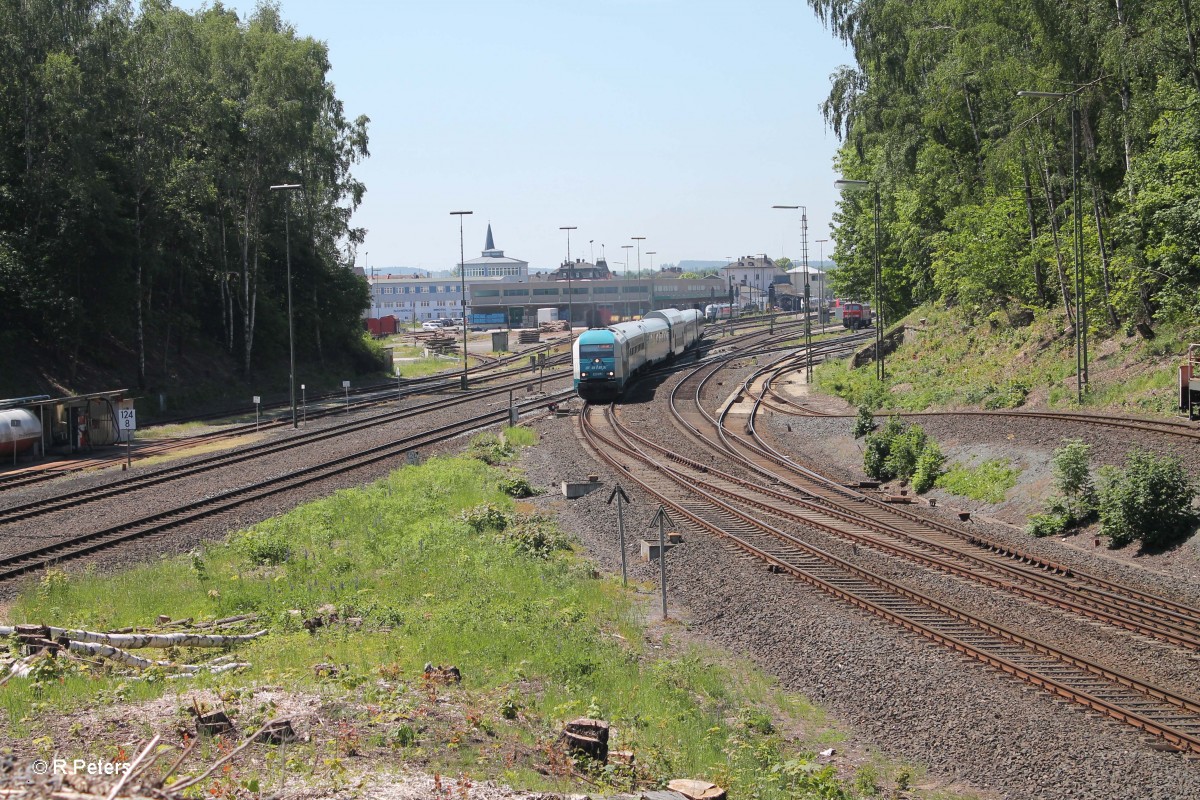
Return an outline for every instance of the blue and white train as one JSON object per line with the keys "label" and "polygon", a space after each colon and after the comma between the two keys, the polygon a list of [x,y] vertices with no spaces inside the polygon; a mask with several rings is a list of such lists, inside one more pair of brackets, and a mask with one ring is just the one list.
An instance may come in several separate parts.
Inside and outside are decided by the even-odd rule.
{"label": "blue and white train", "polygon": [[648,313],[643,319],[585,331],[576,340],[573,347],[574,387],[580,397],[589,401],[611,401],[621,394],[630,380],[640,371],[653,365],[681,355],[698,341],[701,335],[703,315],[697,310],[665,309]]}

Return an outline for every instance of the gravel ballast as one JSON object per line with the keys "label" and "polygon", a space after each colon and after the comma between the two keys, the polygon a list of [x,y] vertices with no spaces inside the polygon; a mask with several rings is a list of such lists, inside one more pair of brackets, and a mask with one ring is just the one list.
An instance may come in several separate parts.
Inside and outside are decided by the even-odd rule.
{"label": "gravel ballast", "polygon": [[[934,782],[942,786],[964,782],[1003,798],[1175,798],[1200,795],[1200,768],[1181,755],[1157,751],[1147,737],[964,658],[918,640],[877,619],[852,610],[786,576],[767,574],[762,565],[701,533],[685,531],[685,542],[667,557],[672,611],[693,628],[755,661],[784,684],[828,708],[875,748],[926,765]],[[575,435],[577,419],[541,422],[543,444],[526,455],[524,465],[532,482],[548,491],[538,502],[555,513],[606,570],[620,570],[615,509],[604,503],[616,475],[588,455]],[[1123,636],[1008,599],[990,600],[966,583],[941,576],[927,581],[981,613],[1006,605],[1028,625],[1048,624],[1047,638],[1064,629],[1097,654],[1120,642],[1128,651],[1125,666],[1195,691],[1194,658],[1159,643],[1121,641]],[[1164,573],[1053,542],[1034,540],[1004,522],[977,522],[980,531],[1056,560],[1195,603],[1196,588],[1177,567],[1164,587]],[[771,434],[790,437],[797,457],[840,480],[859,480],[860,451],[848,434],[851,420],[775,417]],[[977,439],[1001,454],[1008,443],[1046,456],[1076,431],[1024,431],[1015,423],[986,437],[969,429],[958,434],[965,447]],[[632,576],[657,583],[657,565],[638,562],[636,538],[649,533],[649,520],[656,506],[623,482],[635,501],[626,514]],[[621,409],[624,420],[678,442],[658,403],[633,403]],[[558,484],[598,473],[606,488],[573,502],[562,499]],[[939,441],[951,433],[955,420],[939,418]],[[931,511],[945,521],[952,510]],[[696,457],[689,445],[677,449]],[[1092,429],[1080,425],[1080,439]],[[1122,434],[1125,448],[1135,446]]]}

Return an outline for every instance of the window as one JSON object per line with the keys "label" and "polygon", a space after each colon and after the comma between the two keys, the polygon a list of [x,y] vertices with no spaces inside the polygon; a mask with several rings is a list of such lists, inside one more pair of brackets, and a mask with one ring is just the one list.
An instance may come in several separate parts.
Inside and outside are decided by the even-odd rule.
{"label": "window", "polygon": [[507,297],[512,296],[522,296],[526,297],[530,295],[527,288],[521,288],[519,289],[503,289],[503,295]]}
{"label": "window", "polygon": [[570,293],[570,294],[575,295],[585,295],[589,293],[589,288],[585,286],[586,287],[572,287]]}
{"label": "window", "polygon": [[410,287],[406,286],[404,287],[403,288],[403,293],[407,294],[410,293]]}
{"label": "window", "polygon": [[593,294],[614,294],[619,292],[619,288],[614,286],[612,287],[607,286],[603,287],[595,287]]}
{"label": "window", "polygon": [[557,296],[559,293],[559,288],[533,288],[533,296],[546,296],[553,295]]}
{"label": "window", "polygon": [[427,307],[431,304],[430,303],[429,301],[421,301],[420,305],[423,307]]}
{"label": "window", "polygon": [[491,289],[482,289],[474,292],[475,297],[500,297],[500,291]]}

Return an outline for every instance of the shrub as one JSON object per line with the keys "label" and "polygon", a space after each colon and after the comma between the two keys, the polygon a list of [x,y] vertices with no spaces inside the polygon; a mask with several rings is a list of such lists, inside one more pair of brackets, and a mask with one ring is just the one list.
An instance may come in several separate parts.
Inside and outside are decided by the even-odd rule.
{"label": "shrub", "polygon": [[489,465],[494,466],[505,462],[514,455],[514,450],[503,438],[490,433],[485,433],[477,436],[472,440],[469,455],[480,460]]}
{"label": "shrub", "polygon": [[1034,514],[1029,517],[1028,533],[1038,538],[1059,535],[1065,532],[1070,524],[1069,518],[1062,514],[1049,513],[1047,514]]}
{"label": "shrub", "polygon": [[1101,472],[1102,484],[1099,497],[1099,513],[1103,534],[1109,538],[1111,547],[1121,547],[1138,539],[1147,547],[1163,547],[1179,541],[1192,531],[1198,517],[1191,505],[1197,492],[1178,458],[1160,457],[1145,451],[1134,451],[1129,456],[1124,469],[1106,468]]}
{"label": "shrub", "polygon": [[879,434],[872,434],[866,438],[864,456],[864,471],[868,476],[879,479],[887,479],[885,464],[890,444],[889,440]]}
{"label": "shrub", "polygon": [[861,438],[871,432],[875,426],[872,410],[868,405],[860,405],[857,411],[857,415],[852,429],[852,433],[855,439]]}
{"label": "shrub", "polygon": [[234,539],[234,547],[254,565],[272,565],[285,563],[290,557],[291,552],[286,533],[280,526],[265,523],[242,532]]}
{"label": "shrub", "polygon": [[497,538],[507,543],[518,553],[542,559],[549,557],[554,551],[569,549],[568,539],[559,532],[551,520],[539,516],[519,517],[498,531]]}
{"label": "shrub", "polygon": [[898,435],[892,439],[885,463],[886,470],[893,476],[903,479],[908,479],[915,473],[917,462],[927,442],[927,436],[922,428],[917,425],[911,425],[906,428]]}
{"label": "shrub", "polygon": [[1015,408],[1022,406],[1027,398],[1030,388],[1025,382],[1017,381],[999,390],[999,393],[988,396],[984,401],[983,406],[986,409]]}
{"label": "shrub", "polygon": [[935,441],[927,440],[923,449],[918,457],[912,479],[913,490],[918,493],[924,493],[933,487],[942,470],[946,458]]}
{"label": "shrub", "polygon": [[929,441],[923,429],[917,425],[906,425],[897,417],[891,417],[880,431],[868,435],[865,442],[864,461],[864,470],[869,476],[882,480],[898,478],[907,480],[914,475],[919,457]]}
{"label": "shrub", "polygon": [[1075,438],[1054,452],[1053,465],[1056,487],[1062,495],[1072,524],[1082,521],[1094,510],[1096,501],[1095,492],[1088,465],[1090,446]]}
{"label": "shrub", "polygon": [[517,476],[502,479],[497,486],[504,493],[515,498],[526,498],[534,496],[538,493],[532,486],[526,478]]}
{"label": "shrub", "polygon": [[509,526],[512,521],[511,515],[491,503],[487,503],[463,511],[461,517],[476,534],[487,530],[496,531],[502,531]]}

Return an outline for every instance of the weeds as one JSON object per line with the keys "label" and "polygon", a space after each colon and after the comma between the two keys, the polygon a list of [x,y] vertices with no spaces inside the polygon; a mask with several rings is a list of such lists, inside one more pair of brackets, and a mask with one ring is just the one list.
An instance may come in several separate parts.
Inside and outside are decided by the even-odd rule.
{"label": "weeds", "polygon": [[956,463],[951,465],[936,481],[936,486],[954,494],[989,503],[1002,503],[1009,489],[1016,485],[1016,481],[1021,471],[1019,467],[1014,467],[1008,459],[985,460],[974,467]]}

